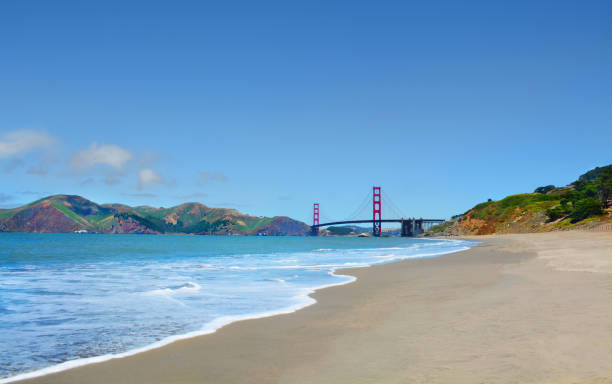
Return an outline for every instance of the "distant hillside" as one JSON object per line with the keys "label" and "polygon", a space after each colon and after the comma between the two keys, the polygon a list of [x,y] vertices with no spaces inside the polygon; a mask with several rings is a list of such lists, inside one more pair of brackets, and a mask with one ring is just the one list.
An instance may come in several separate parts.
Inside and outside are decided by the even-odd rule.
{"label": "distant hillside", "polygon": [[534,192],[509,196],[499,201],[489,201],[477,205],[462,215],[457,216],[444,224],[432,228],[429,234],[478,235],[501,233],[524,233],[588,227],[600,225],[612,221],[612,164],[604,167],[598,167],[580,176],[578,180],[567,186],[558,188],[552,185],[537,188]]}
{"label": "distant hillside", "polygon": [[59,233],[82,231],[101,233],[134,233],[157,234],[165,233],[215,235],[227,234],[264,235],[303,235],[309,233],[309,226],[301,222],[285,217],[257,217],[245,215],[234,209],[212,208],[199,203],[186,203],[172,208],[156,208],[144,206],[134,207],[118,204],[108,204],[100,205],[76,195],[54,195],[33,202],[18,208],[0,210],[0,232],[36,232]]}
{"label": "distant hillside", "polygon": [[342,226],[332,226],[325,228],[320,229],[320,234],[324,236],[354,236],[358,235],[362,233],[368,233],[372,231],[372,228],[361,227],[353,225],[346,225]]}

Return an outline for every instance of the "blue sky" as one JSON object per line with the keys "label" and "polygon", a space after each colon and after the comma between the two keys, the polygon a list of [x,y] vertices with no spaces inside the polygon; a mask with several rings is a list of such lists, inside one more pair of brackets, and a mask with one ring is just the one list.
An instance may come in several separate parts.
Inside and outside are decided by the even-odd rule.
{"label": "blue sky", "polygon": [[318,201],[325,217],[340,219],[350,215],[374,185],[379,185],[407,216],[448,217],[489,198],[530,191],[543,184],[564,185],[592,167],[612,163],[612,1],[384,1],[138,2],[26,1],[0,1],[0,206],[15,206],[52,193],[80,194],[94,201],[169,206],[188,201],[235,208],[254,215],[287,215],[310,222],[313,202]]}

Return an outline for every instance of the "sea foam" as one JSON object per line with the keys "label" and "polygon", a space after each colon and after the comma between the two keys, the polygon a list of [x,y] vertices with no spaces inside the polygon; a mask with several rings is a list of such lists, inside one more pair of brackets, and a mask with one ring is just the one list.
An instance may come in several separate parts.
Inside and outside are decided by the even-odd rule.
{"label": "sea foam", "polygon": [[188,282],[182,285],[166,288],[152,290],[144,293],[144,295],[163,295],[184,294],[188,294],[197,292],[202,288],[199,284],[192,282]]}

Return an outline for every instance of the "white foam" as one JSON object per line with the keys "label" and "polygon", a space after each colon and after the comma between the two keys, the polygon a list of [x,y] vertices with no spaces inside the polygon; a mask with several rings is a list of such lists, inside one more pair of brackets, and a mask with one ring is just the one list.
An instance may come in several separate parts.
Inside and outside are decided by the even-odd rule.
{"label": "white foam", "polygon": [[287,282],[283,279],[277,278],[267,278],[269,279],[265,279],[263,280],[269,281],[281,283],[285,283]]}
{"label": "white foam", "polygon": [[183,285],[179,287],[173,288],[168,288],[158,289],[150,291],[144,293],[144,295],[153,296],[160,296],[179,294],[183,294],[194,293],[200,291],[201,287],[199,284],[192,282],[188,282]]}
{"label": "white foam", "polygon": [[344,268],[351,267],[363,267],[371,265],[366,263],[346,262],[348,263],[336,264],[323,264],[305,265],[301,264],[295,265],[273,266],[246,267],[232,266],[227,269],[233,270],[246,271],[269,270],[301,269],[312,270],[335,268],[340,267]]}
{"label": "white foam", "polygon": [[167,337],[144,347],[138,348],[125,352],[72,360],[31,372],[16,375],[11,377],[0,379],[0,384],[11,383],[17,381],[29,379],[63,371],[81,366],[108,361],[113,359],[122,358],[165,346],[176,341],[182,340],[213,333],[225,326],[234,322],[245,320],[262,318],[291,313],[314,304],[317,301],[309,295],[313,293],[317,290],[350,283],[356,280],[354,276],[338,275],[333,276],[348,278],[341,282],[318,286],[312,289],[304,289],[302,295],[294,297],[300,301],[292,305],[276,311],[272,311],[262,312],[240,316],[222,316],[206,324],[200,330],[178,335]]}
{"label": "white foam", "polygon": [[294,263],[298,261],[297,259],[284,259],[276,261],[278,263]]}

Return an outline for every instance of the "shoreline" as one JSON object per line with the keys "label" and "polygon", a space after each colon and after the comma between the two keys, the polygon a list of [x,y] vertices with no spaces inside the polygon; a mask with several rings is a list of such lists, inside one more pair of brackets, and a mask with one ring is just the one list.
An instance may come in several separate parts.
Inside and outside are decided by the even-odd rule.
{"label": "shoreline", "polygon": [[[181,334],[169,336],[151,344],[123,352],[70,360],[33,371],[19,374],[15,376],[0,378],[0,384],[14,383],[39,378],[77,368],[124,358],[165,347],[178,341],[191,339],[212,334],[229,325],[235,323],[250,320],[260,319],[290,314],[316,304],[317,300],[313,298],[314,294],[322,290],[352,283],[358,280],[355,276],[348,274],[351,270],[359,269],[411,260],[440,257],[470,249],[470,245],[466,245],[464,249],[460,249],[448,252],[438,252],[427,254],[418,254],[407,257],[400,257],[396,260],[386,260],[381,262],[363,266],[335,268],[331,268],[331,274],[338,277],[347,277],[347,280],[306,289],[300,298],[301,302],[273,311],[248,314],[241,316],[221,316],[208,323],[204,324],[201,329]],[[465,240],[475,244],[479,242],[472,240]],[[462,240],[460,239],[439,239],[443,240]],[[343,270],[347,273],[336,273]],[[432,238],[422,240],[437,240]]]}
{"label": "shoreline", "polygon": [[[22,382],[26,380],[40,378],[51,374],[63,372],[72,369],[105,362],[117,359],[121,359],[161,348],[176,342],[209,335],[214,333],[226,326],[238,322],[266,318],[294,313],[317,303],[317,301],[312,298],[312,294],[324,289],[349,284],[357,280],[354,276],[335,274],[335,269],[332,274],[339,277],[342,276],[351,277],[347,281],[330,284],[318,287],[308,291],[304,296],[305,302],[279,309],[278,311],[274,311],[251,314],[243,316],[222,316],[206,324],[199,330],[177,335],[169,336],[151,344],[124,352],[120,353],[103,355],[71,360],[30,372],[19,374],[15,376],[4,378],[0,378],[0,384],[5,384],[17,382]],[[354,267],[357,268],[369,268],[368,267]]]}
{"label": "shoreline", "polygon": [[[468,250],[432,258],[411,259],[363,268],[337,269],[336,274],[349,273],[357,279],[354,283],[318,290],[309,296],[318,303],[289,314],[232,323],[205,337],[190,338],[128,357],[80,367],[23,381],[28,383],[127,382],[183,383],[192,382],[351,382],[359,380],[367,382],[475,382],[552,382],[612,382],[612,341],[610,325],[610,250],[612,234],[530,234],[468,238],[483,242]],[[588,257],[576,257],[576,249],[565,252],[571,246],[588,253]]]}

